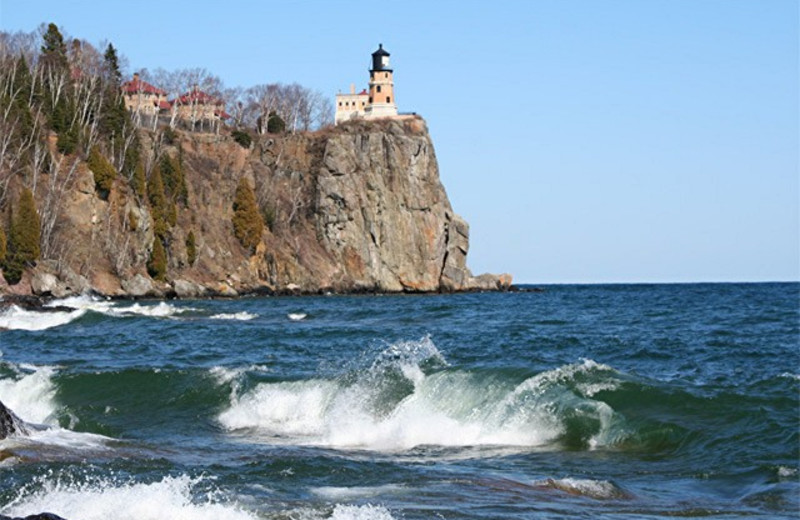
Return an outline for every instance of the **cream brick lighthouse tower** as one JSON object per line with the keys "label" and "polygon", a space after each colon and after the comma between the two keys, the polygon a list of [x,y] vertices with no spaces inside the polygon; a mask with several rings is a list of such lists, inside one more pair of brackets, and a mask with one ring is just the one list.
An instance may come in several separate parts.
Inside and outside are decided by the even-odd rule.
{"label": "cream brick lighthouse tower", "polygon": [[379,49],[372,53],[372,68],[370,69],[369,94],[369,98],[365,113],[365,118],[377,118],[397,115],[397,107],[395,101],[393,89],[393,71],[390,67],[389,59],[390,55],[379,43]]}

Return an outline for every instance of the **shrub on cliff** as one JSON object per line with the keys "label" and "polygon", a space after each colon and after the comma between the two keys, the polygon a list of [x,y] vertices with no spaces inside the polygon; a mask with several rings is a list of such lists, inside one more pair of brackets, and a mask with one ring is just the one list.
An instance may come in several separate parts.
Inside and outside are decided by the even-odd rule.
{"label": "shrub on cliff", "polygon": [[165,191],[173,201],[181,202],[185,207],[188,201],[188,190],[180,159],[174,159],[167,154],[163,155],[160,162],[161,173]]}
{"label": "shrub on cliff", "polygon": [[286,123],[275,111],[270,112],[267,124],[267,132],[273,134],[284,133],[286,128]]}
{"label": "shrub on cliff", "polygon": [[114,180],[116,179],[117,173],[113,166],[100,152],[96,146],[91,149],[87,162],[89,169],[93,172],[95,183],[95,187],[100,197],[104,200],[106,200],[113,185]]}
{"label": "shrub on cliff", "polygon": [[237,186],[233,207],[234,211],[233,220],[234,234],[241,244],[252,253],[260,241],[264,224],[258,208],[253,190],[249,183],[242,177]]}
{"label": "shrub on cliff", "polygon": [[16,212],[12,210],[10,231],[3,265],[4,277],[12,285],[18,283],[25,267],[33,265],[40,255],[40,220],[32,193],[29,189],[24,188],[18,201]]}
{"label": "shrub on cliff", "polygon": [[193,231],[190,231],[187,236],[185,246],[186,244],[187,259],[190,266],[194,264],[197,256],[196,239]]}
{"label": "shrub on cliff", "polygon": [[151,173],[147,185],[147,193],[151,208],[151,213],[154,224],[154,232],[156,236],[162,239],[166,239],[167,225],[167,202],[160,170],[160,166],[156,163]]}
{"label": "shrub on cliff", "polygon": [[165,277],[167,266],[166,252],[160,238],[156,236],[154,239],[152,251],[149,259],[147,263],[147,269],[150,276],[156,280],[163,281]]}
{"label": "shrub on cliff", "polygon": [[231,135],[235,142],[239,144],[242,148],[248,149],[252,143],[252,139],[250,135],[246,132],[239,130],[234,130]]}
{"label": "shrub on cliff", "polygon": [[6,256],[6,250],[7,246],[6,241],[6,236],[4,231],[2,227],[0,227],[0,267],[5,260]]}
{"label": "shrub on cliff", "polygon": [[144,197],[146,194],[146,175],[144,165],[142,161],[138,160],[132,174],[131,181],[131,186],[138,197]]}

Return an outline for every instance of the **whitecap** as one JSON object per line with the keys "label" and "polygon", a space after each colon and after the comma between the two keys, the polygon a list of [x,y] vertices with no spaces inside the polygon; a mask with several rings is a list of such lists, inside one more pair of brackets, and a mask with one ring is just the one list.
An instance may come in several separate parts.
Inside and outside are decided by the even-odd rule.
{"label": "whitecap", "polygon": [[121,483],[110,480],[99,480],[82,483],[63,483],[49,476],[35,486],[19,490],[16,497],[2,510],[3,514],[14,516],[24,516],[47,510],[65,518],[87,520],[104,520],[111,517],[117,520],[161,520],[166,518],[200,520],[253,520],[257,517],[234,502],[222,499],[219,493],[210,493],[201,498],[194,498],[195,490],[204,479],[200,478],[192,479],[187,476],[165,477],[161,481],[150,483],[139,483],[133,482]]}
{"label": "whitecap", "polygon": [[57,408],[55,401],[55,394],[56,390],[52,378],[55,373],[55,368],[47,366],[36,367],[29,365],[24,365],[17,368],[18,373],[16,377],[0,379],[0,400],[21,419],[26,422],[44,424],[55,424],[55,415]]}
{"label": "whitecap", "polygon": [[287,316],[290,320],[295,321],[299,321],[303,320],[307,317],[307,313],[289,313]]}
{"label": "whitecap", "polygon": [[783,466],[779,466],[777,470],[778,477],[783,478],[789,478],[797,476],[798,472],[798,468],[791,468]]}
{"label": "whitecap", "polygon": [[575,389],[575,374],[591,373],[587,379],[596,380],[596,370],[615,372],[611,368],[588,360],[538,374],[519,383],[460,370],[430,370],[447,366],[443,356],[427,336],[415,342],[402,342],[391,345],[380,353],[370,367],[353,380],[349,377],[259,384],[240,395],[233,390],[229,407],[218,416],[219,423],[229,431],[244,435],[268,438],[269,442],[324,446],[339,449],[362,449],[395,452],[422,446],[460,447],[540,447],[556,441],[567,431],[567,422],[573,417],[597,425],[595,433],[585,441],[590,449],[611,444],[625,435],[620,417],[608,404],[585,397]]}
{"label": "whitecap", "polygon": [[383,506],[367,504],[365,505],[347,505],[337,504],[334,509],[330,517],[331,520],[395,520],[390,511]]}
{"label": "whitecap", "polygon": [[229,320],[248,321],[257,318],[258,314],[251,313],[244,311],[236,313],[222,313],[213,315],[209,317],[209,319],[218,320]]}
{"label": "whitecap", "polygon": [[15,305],[12,305],[0,313],[0,329],[18,330],[39,331],[67,324],[81,317],[86,311],[82,309],[78,309],[71,311],[57,311],[49,312],[29,311],[21,308]]}

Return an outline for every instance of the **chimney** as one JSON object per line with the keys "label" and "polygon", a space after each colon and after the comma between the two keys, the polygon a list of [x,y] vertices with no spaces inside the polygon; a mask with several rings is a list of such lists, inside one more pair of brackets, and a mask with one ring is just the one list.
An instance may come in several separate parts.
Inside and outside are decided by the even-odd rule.
{"label": "chimney", "polygon": [[133,75],[133,80],[134,82],[138,82],[139,80],[139,73],[137,72],[136,71]]}
{"label": "chimney", "polygon": [[350,88],[350,94],[355,94],[355,84],[353,83],[351,83]]}

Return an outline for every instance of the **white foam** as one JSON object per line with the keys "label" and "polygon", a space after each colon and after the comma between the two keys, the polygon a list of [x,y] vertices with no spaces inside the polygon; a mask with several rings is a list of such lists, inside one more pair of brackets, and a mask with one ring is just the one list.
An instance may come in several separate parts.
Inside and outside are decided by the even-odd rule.
{"label": "white foam", "polygon": [[797,476],[798,472],[798,468],[791,468],[783,466],[779,466],[777,471],[779,478],[788,478]]}
{"label": "white foam", "polygon": [[41,312],[25,310],[17,306],[13,305],[0,313],[0,329],[38,331],[64,325],[71,322],[85,314],[85,310],[79,309],[69,312],[55,311],[57,312]]}
{"label": "white foam", "polygon": [[295,321],[299,321],[303,320],[307,317],[307,313],[289,313],[287,316],[290,320]]}
{"label": "white foam", "polygon": [[51,301],[44,306],[49,307],[63,306],[81,310],[91,310],[96,312],[105,313],[115,304],[111,301],[98,298],[98,297],[86,295],[80,295]]}
{"label": "white foam", "polygon": [[115,307],[108,309],[107,313],[116,316],[126,316],[135,315],[151,317],[171,317],[178,314],[194,310],[196,310],[188,307],[177,307],[162,301],[155,305],[143,305],[136,303],[127,307]]}
{"label": "white foam", "polygon": [[20,418],[26,422],[44,424],[55,424],[55,415],[57,408],[54,400],[55,388],[52,379],[56,369],[46,366],[40,367],[22,366],[17,378],[0,379],[0,400]]}
{"label": "white foam", "polygon": [[161,520],[167,518],[174,520],[254,520],[256,516],[242,509],[238,504],[222,500],[215,494],[207,494],[201,498],[194,497],[197,485],[203,480],[181,476],[165,478],[159,482],[149,483],[120,483],[104,480],[80,484],[55,482],[51,478],[31,491],[23,488],[2,512],[7,515],[22,516],[48,511],[68,519],[97,520],[112,518],[116,520]]}
{"label": "white foam", "polygon": [[257,318],[258,314],[251,313],[244,311],[237,313],[226,313],[216,314],[209,317],[209,319],[220,320],[229,320],[248,321]]}
{"label": "white foam", "polygon": [[[551,443],[566,431],[564,416],[577,413],[599,423],[598,431],[588,441],[590,447],[602,446],[615,441],[620,434],[615,413],[606,403],[592,400],[575,393],[575,375],[600,370],[614,370],[590,360],[541,373],[514,386],[507,382],[483,379],[478,375],[462,371],[442,371],[427,375],[421,367],[432,360],[445,361],[428,337],[419,341],[394,344],[380,353],[374,363],[357,381],[316,379],[292,382],[262,383],[242,395],[232,394],[230,406],[217,419],[227,430],[252,432],[269,438],[270,442],[317,445],[339,448],[390,451],[406,450],[423,445],[454,447],[488,446],[535,447]],[[404,378],[414,389],[404,397],[398,393],[397,376]],[[388,401],[386,395],[395,396],[396,402]]]}
{"label": "white foam", "polygon": [[395,520],[387,508],[382,506],[370,505],[370,504],[358,506],[356,505],[347,505],[337,504],[334,509],[330,517],[331,520]]}

